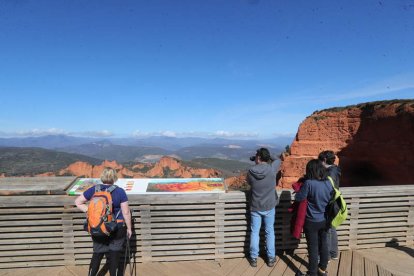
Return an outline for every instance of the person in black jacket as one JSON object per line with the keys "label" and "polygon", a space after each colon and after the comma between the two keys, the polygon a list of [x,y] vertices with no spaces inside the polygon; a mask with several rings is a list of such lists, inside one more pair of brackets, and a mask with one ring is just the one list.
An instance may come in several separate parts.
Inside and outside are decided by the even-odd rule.
{"label": "person in black jacket", "polygon": [[[339,189],[340,184],[341,170],[338,166],[334,164],[336,157],[333,151],[329,150],[325,150],[319,154],[318,158],[322,163],[326,169],[328,174],[332,179],[336,188]],[[328,245],[329,255],[330,259],[337,260],[339,255],[338,246],[338,241],[337,232],[335,228],[331,227],[328,232]]]}

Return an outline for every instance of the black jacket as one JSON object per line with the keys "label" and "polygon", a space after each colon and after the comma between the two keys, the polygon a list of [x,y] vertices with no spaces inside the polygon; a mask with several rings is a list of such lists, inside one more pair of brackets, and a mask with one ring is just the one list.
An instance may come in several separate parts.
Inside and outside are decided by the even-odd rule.
{"label": "black jacket", "polygon": [[331,165],[331,166],[327,168],[328,174],[333,180],[336,188],[339,189],[340,183],[341,171],[340,167],[339,167],[335,165]]}

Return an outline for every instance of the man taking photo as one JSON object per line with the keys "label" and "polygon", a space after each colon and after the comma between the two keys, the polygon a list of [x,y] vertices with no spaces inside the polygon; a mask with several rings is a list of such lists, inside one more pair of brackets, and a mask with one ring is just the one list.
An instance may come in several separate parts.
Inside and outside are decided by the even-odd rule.
{"label": "man taking photo", "polygon": [[259,254],[259,234],[262,222],[264,220],[266,242],[267,264],[270,267],[274,266],[276,259],[274,224],[275,220],[275,207],[277,204],[276,182],[277,164],[273,160],[268,149],[266,148],[261,148],[257,150],[256,155],[251,157],[250,160],[256,163],[248,170],[247,181],[251,188],[250,191],[250,205],[251,221],[250,225],[251,229],[250,240],[250,255],[248,261],[252,267],[257,267],[257,258]]}

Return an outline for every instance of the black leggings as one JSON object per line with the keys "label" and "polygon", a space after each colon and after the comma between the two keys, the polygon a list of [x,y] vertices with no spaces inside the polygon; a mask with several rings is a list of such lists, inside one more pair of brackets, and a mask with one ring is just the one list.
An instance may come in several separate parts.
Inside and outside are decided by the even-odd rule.
{"label": "black leggings", "polygon": [[121,273],[118,273],[118,269],[120,258],[121,252],[117,251],[110,251],[106,253],[93,253],[93,255],[90,263],[88,276],[96,276],[99,271],[100,264],[102,259],[104,255],[106,255],[107,263],[108,265],[109,263],[109,268],[110,276],[116,276]]}
{"label": "black leggings", "polygon": [[[323,270],[327,269],[328,259],[327,232],[326,225],[326,221],[318,222],[313,222],[306,220],[305,223],[304,228],[307,244],[309,259],[308,273],[313,276],[314,275],[318,275],[318,266]],[[320,253],[320,260],[318,263],[318,256]]]}

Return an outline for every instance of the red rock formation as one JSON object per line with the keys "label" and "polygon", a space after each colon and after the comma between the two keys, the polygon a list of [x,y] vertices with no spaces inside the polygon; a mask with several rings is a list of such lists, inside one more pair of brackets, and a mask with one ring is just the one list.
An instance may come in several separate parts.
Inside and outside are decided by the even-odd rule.
{"label": "red rock formation", "polygon": [[[104,161],[102,164],[93,166],[85,162],[76,162],[70,165],[66,168],[58,172],[57,175],[70,175],[88,177],[99,178],[104,168],[109,167],[116,169],[118,173],[118,178],[140,178],[163,177],[192,178],[190,177],[217,177],[221,174],[219,171],[212,169],[203,169],[193,168],[182,165],[181,161],[171,157],[162,157],[160,161],[154,164],[147,164],[149,163],[142,164],[140,163],[133,165],[131,169],[126,168],[115,161]],[[45,173],[49,176],[56,175],[53,173]]]}
{"label": "red rock formation", "polygon": [[279,185],[286,188],[290,188],[292,183],[305,173],[305,164],[324,150],[332,150],[336,153],[343,172],[341,186],[389,185],[402,184],[414,184],[414,124],[414,100],[396,100],[392,101],[367,103],[349,107],[324,110],[315,112],[301,123],[296,138],[291,146],[291,155],[283,156],[280,169],[281,177]]}
{"label": "red rock formation", "polygon": [[228,190],[246,190],[248,189],[247,178],[247,173],[246,173],[239,174],[241,175],[230,177],[225,179],[225,183],[228,188]]}
{"label": "red rock formation", "polygon": [[187,178],[196,177],[194,176],[201,177],[217,177],[221,174],[219,171],[212,169],[198,169],[189,167],[182,165],[181,161],[171,157],[165,156],[160,159],[160,162],[155,163],[154,167],[144,174],[148,177],[170,177]]}
{"label": "red rock formation", "polygon": [[127,169],[128,168],[123,168],[118,171],[118,177],[121,178],[145,178],[145,175],[141,173],[132,171]]}
{"label": "red rock formation", "polygon": [[51,172],[47,172],[43,173],[35,175],[37,177],[50,177],[55,176],[55,173]]}
{"label": "red rock formation", "polygon": [[133,164],[132,169],[139,169],[137,170],[143,169],[148,167],[150,165],[147,163],[139,163],[134,165]]}
{"label": "red rock formation", "polygon": [[66,168],[60,171],[59,171],[57,175],[72,175],[76,176],[93,177],[93,166],[87,162],[79,161],[70,165]]}
{"label": "red rock formation", "polygon": [[146,174],[147,176],[152,177],[159,177],[164,175],[164,170],[167,169],[171,171],[178,170],[181,166],[178,160],[170,157],[164,156],[156,163],[155,164],[152,169],[149,170]]}
{"label": "red rock formation", "polygon": [[[101,165],[94,166],[92,170],[92,177],[95,178],[99,178],[103,170],[108,167],[111,168],[118,170],[123,169],[124,167],[116,162],[117,161],[112,161],[104,160]],[[122,177],[124,176],[119,173],[118,172],[118,177]]]}

